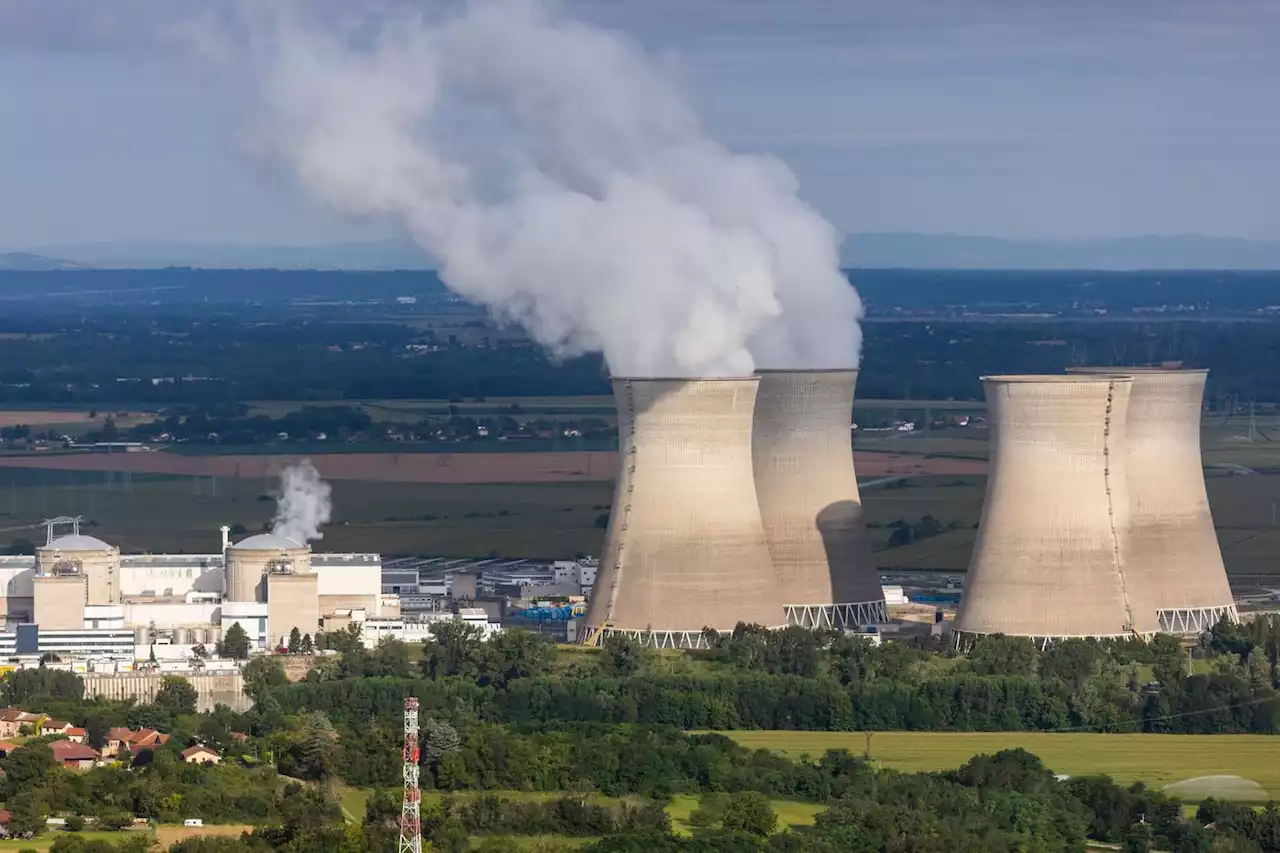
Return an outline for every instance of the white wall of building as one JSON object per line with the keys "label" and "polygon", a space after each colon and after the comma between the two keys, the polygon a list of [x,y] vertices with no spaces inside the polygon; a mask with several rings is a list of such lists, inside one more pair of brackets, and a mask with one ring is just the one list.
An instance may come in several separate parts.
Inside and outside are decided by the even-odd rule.
{"label": "white wall of building", "polygon": [[[183,555],[179,564],[168,564],[164,557],[142,558],[122,558],[121,573],[121,592],[125,596],[185,597],[187,593],[193,590],[201,592],[221,592],[223,575],[220,555]],[[203,560],[209,563],[204,568],[198,564]]]}
{"label": "white wall of building", "polygon": [[174,602],[130,602],[123,605],[125,624],[130,626],[153,627],[157,629],[214,625],[222,618],[222,604],[209,602],[196,603]]}
{"label": "white wall of building", "polygon": [[368,596],[377,597],[382,594],[381,581],[381,562],[365,562],[366,555],[354,555],[352,561],[344,563],[339,556],[325,554],[322,562],[319,555],[313,556],[312,567],[317,577],[318,596]]}

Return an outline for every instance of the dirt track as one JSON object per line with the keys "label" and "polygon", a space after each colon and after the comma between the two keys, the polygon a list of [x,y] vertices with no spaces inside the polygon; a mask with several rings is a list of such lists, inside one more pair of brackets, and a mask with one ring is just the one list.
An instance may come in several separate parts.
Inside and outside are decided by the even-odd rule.
{"label": "dirt track", "polygon": [[[397,454],[365,453],[310,455],[311,459],[324,479],[451,484],[497,483],[521,483],[613,480],[616,464],[615,452],[540,452],[532,453]],[[299,456],[190,456],[153,452],[0,457],[0,466],[85,471],[122,471],[184,475],[253,478],[275,477],[286,466],[305,457]],[[932,458],[879,453],[858,453],[855,460],[860,477],[876,477],[913,474],[962,475],[985,474],[986,462],[978,460]]]}

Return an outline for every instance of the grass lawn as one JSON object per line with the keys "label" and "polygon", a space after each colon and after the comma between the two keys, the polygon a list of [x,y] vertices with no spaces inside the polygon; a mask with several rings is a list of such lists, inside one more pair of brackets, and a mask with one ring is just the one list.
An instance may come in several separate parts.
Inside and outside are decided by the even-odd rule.
{"label": "grass lawn", "polygon": [[[1273,737],[1258,735],[1171,735],[1067,733],[1026,733],[880,732],[872,735],[871,755],[880,765],[907,772],[934,771],[958,767],[974,755],[1019,747],[1038,755],[1053,771],[1070,775],[1106,774],[1121,783],[1142,782],[1154,788],[1201,777],[1237,776],[1256,783],[1269,795],[1280,799],[1280,743]],[[771,749],[792,756],[803,754],[818,756],[828,748],[843,748],[861,756],[866,749],[866,732],[731,731],[723,733],[747,747]]]}

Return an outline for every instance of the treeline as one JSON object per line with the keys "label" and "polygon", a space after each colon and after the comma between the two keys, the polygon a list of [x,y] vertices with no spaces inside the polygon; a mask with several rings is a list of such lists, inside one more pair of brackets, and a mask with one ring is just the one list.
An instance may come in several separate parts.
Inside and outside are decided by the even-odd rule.
{"label": "treeline", "polygon": [[[1269,853],[1278,849],[1272,836],[1280,814],[1271,808],[1261,813],[1209,801],[1192,820],[1183,820],[1178,803],[1140,785],[1124,788],[1103,777],[1059,781],[1037,758],[1019,749],[975,758],[951,772],[910,774],[875,769],[870,763],[838,756],[840,785],[811,827],[782,827],[768,797],[754,790],[704,796],[692,817],[692,835],[675,835],[660,799],[601,804],[579,794],[538,802],[518,801],[502,797],[445,798],[422,807],[422,834],[432,849],[454,853],[470,850],[503,853],[530,848],[509,837],[551,833],[565,837],[604,836],[582,849],[599,853],[884,853],[1083,853],[1088,839],[1135,852],[1158,850],[1174,853]],[[278,824],[238,839],[198,839],[173,846],[170,853],[222,853],[283,850],[316,853],[379,853],[396,850],[399,802],[393,793],[374,794],[367,802],[362,825],[339,826],[325,819],[324,797],[313,792],[299,800]],[[297,819],[300,811],[310,811],[311,824]]]}
{"label": "treeline", "polygon": [[[610,393],[607,370],[598,355],[554,361],[529,342],[501,338],[469,345],[411,322],[367,322],[289,307],[227,305],[213,315],[203,303],[199,308],[183,305],[155,314],[98,311],[63,319],[56,315],[7,317],[0,328],[0,402],[15,404],[70,404],[94,407],[116,403],[214,405],[246,400],[470,399],[487,396],[569,396]],[[1185,321],[1108,316],[1105,321],[1073,316],[977,323],[959,316],[978,308],[961,293],[942,287],[947,299],[924,301],[932,314],[940,304],[951,304],[957,317],[933,316],[926,322],[866,322],[859,398],[912,400],[982,400],[981,373],[1056,372],[1080,364],[1127,365],[1178,361],[1210,369],[1207,403],[1217,411],[1231,395],[1242,401],[1280,402],[1280,352],[1271,346],[1276,331],[1270,315],[1254,315],[1255,323],[1196,318]],[[987,306],[990,311],[1094,311],[1093,304],[1053,297],[1052,290],[1010,304]],[[1204,303],[1221,300],[1221,288],[1208,280],[1202,283]],[[915,305],[913,294],[899,290],[894,296]],[[479,310],[460,322],[484,322]]]}
{"label": "treeline", "polygon": [[668,725],[690,730],[727,729],[1030,731],[1083,728],[1107,731],[1206,733],[1280,733],[1276,659],[1264,649],[1275,647],[1280,621],[1271,618],[1242,629],[1224,623],[1211,631],[1200,654],[1212,658],[1212,673],[1188,675],[1186,654],[1177,638],[1165,635],[1148,644],[1070,640],[1040,652],[1029,640],[997,636],[983,639],[966,655],[893,641],[876,647],[859,636],[832,636],[795,627],[776,632],[742,626],[710,651],[690,653],[677,661],[660,660],[621,637],[611,637],[600,654],[561,666],[548,640],[514,630],[486,643],[463,622],[444,623],[434,628],[419,664],[412,664],[406,647],[390,642],[371,653],[353,649],[340,663],[324,662],[301,683],[273,685],[264,695],[286,713],[320,710],[336,722],[358,726],[368,719],[393,717],[405,695],[418,695],[425,714],[450,722],[482,721],[523,727],[577,723]]}

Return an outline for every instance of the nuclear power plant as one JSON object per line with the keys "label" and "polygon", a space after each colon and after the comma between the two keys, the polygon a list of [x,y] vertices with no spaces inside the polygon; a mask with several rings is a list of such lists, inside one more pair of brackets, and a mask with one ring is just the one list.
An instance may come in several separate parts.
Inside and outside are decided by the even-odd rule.
{"label": "nuclear power plant", "polygon": [[887,620],[885,599],[866,532],[853,458],[850,428],[857,370],[761,370],[754,419],[752,455],[756,492],[767,542],[782,594],[785,615],[791,623],[816,628],[861,629]]}
{"label": "nuclear power plant", "polygon": [[1077,368],[1070,373],[1132,376],[1125,450],[1129,498],[1129,528],[1125,561],[1129,578],[1156,602],[1161,631],[1182,634],[1203,632],[1225,616],[1234,621],[1237,617],[1207,497],[1201,453],[1200,425],[1207,371],[1163,368]]}
{"label": "nuclear power plant", "polygon": [[758,504],[752,466],[752,427],[760,378],[712,379],[614,378],[613,385],[618,414],[620,468],[603,553],[580,636],[585,643],[596,643],[610,633],[620,633],[659,648],[704,648],[704,628],[728,632],[741,622],[779,628],[785,621],[783,606],[786,595],[773,567]]}
{"label": "nuclear power plant", "polygon": [[1030,637],[1042,645],[1057,639],[1149,637],[1160,628],[1150,590],[1133,576],[1128,560],[1130,501],[1126,471],[1128,412],[1134,380],[1126,376],[1100,375],[1036,376],[983,376],[991,432],[986,495],[969,569],[954,626],[957,641],[962,645],[978,635],[999,634]]}
{"label": "nuclear power plant", "polygon": [[[272,649],[284,644],[295,627],[300,634],[315,635],[327,622],[392,620],[400,616],[399,597],[382,593],[382,562],[379,554],[313,553],[309,545],[272,533],[250,536],[232,545],[224,527],[221,553],[121,555],[119,548],[80,531],[80,519],[62,518],[48,520],[46,542],[37,548],[34,557],[0,556],[0,613],[6,625],[0,636],[0,657],[47,653],[106,657],[119,660],[146,660],[158,647],[180,649],[187,655],[195,644],[213,647],[235,623],[246,632],[252,649]],[[71,533],[55,536],[57,526],[71,526]]]}

